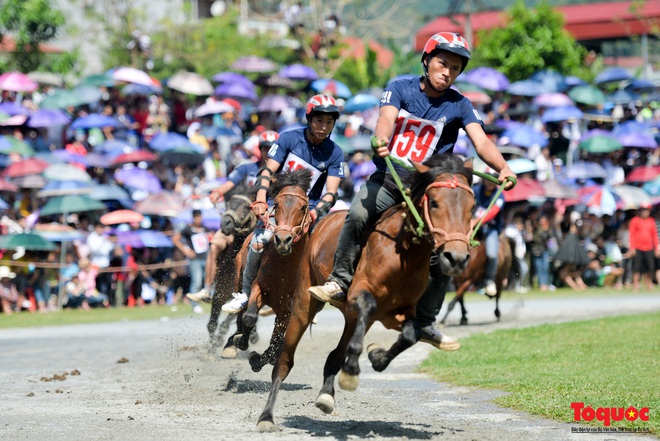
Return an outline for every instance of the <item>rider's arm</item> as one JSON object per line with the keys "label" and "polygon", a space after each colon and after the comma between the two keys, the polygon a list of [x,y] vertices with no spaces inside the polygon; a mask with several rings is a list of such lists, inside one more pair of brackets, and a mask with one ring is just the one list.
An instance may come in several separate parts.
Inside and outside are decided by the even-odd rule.
{"label": "rider's arm", "polygon": [[266,164],[259,173],[256,180],[255,185],[257,188],[256,201],[266,203],[267,199],[267,192],[270,186],[271,179],[274,174],[280,167],[280,163],[273,159],[269,158]]}
{"label": "rider's arm", "polygon": [[380,107],[379,115],[375,129],[374,136],[380,140],[381,147],[376,148],[376,152],[379,156],[384,157],[388,155],[389,151],[387,147],[390,141],[398,115],[399,109],[390,105]]}
{"label": "rider's arm", "polygon": [[472,142],[479,157],[489,166],[498,172],[500,182],[504,182],[507,177],[516,177],[509,167],[509,166],[496,146],[486,135],[481,124],[475,122],[469,124],[465,127],[465,131]]}
{"label": "rider's arm", "polygon": [[321,217],[329,212],[336,202],[337,198],[337,192],[342,178],[335,176],[328,176],[326,182],[326,188],[327,192],[323,195],[321,199],[317,204],[314,211],[317,217]]}
{"label": "rider's arm", "polygon": [[209,197],[210,197],[211,202],[215,204],[220,198],[235,186],[235,185],[232,181],[228,180],[219,187],[213,190],[212,191]]}

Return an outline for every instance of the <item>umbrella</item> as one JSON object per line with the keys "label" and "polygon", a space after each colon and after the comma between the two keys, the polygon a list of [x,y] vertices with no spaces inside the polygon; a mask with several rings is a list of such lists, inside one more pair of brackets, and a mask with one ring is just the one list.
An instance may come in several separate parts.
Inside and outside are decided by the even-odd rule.
{"label": "umbrella", "polygon": [[565,81],[568,88],[587,84],[587,82],[580,78],[576,76],[572,76],[570,75],[566,77],[565,76]]}
{"label": "umbrella", "polygon": [[231,64],[230,68],[234,70],[246,72],[270,72],[276,70],[277,67],[274,62],[268,59],[262,57],[254,56],[246,56],[238,59]]}
{"label": "umbrella", "polygon": [[577,86],[571,89],[568,93],[568,95],[574,102],[584,104],[590,106],[595,106],[601,104],[603,104],[606,100],[605,94],[601,90],[596,87],[592,85],[584,85],[580,86]]}
{"label": "umbrella", "polygon": [[17,192],[18,188],[15,184],[5,180],[6,179],[0,179],[0,192],[4,191],[7,192]]}
{"label": "umbrella", "polygon": [[58,109],[39,109],[30,115],[27,125],[29,127],[39,128],[43,127],[62,126],[68,124],[71,120],[68,114]]}
{"label": "umbrella", "polygon": [[167,191],[163,191],[157,194],[151,194],[141,201],[137,202],[133,208],[136,211],[146,215],[154,215],[171,217],[175,217],[184,208],[183,201],[179,195],[173,192]]}
{"label": "umbrella", "polygon": [[60,163],[60,162],[72,164],[79,164],[85,166],[89,166],[88,155],[81,155],[70,152],[66,150],[56,150],[49,154],[54,159],[53,163]]}
{"label": "umbrella", "polygon": [[38,83],[32,79],[27,75],[20,72],[8,72],[0,75],[0,90],[19,92],[32,92],[38,89]]}
{"label": "umbrella", "polygon": [[148,162],[154,161],[158,159],[157,155],[147,150],[137,150],[127,153],[123,153],[112,160],[111,165],[115,166],[124,164],[129,163],[135,163],[143,161]]}
{"label": "umbrella", "polygon": [[633,120],[628,120],[618,124],[612,131],[612,134],[615,136],[626,133],[637,132],[651,132],[651,126],[644,123]]}
{"label": "umbrella", "polygon": [[190,72],[180,71],[168,79],[167,86],[172,89],[188,94],[200,96],[205,95],[212,95],[214,90],[212,85],[209,80],[196,73]]}
{"label": "umbrella", "polygon": [[106,206],[100,202],[92,199],[84,195],[65,195],[52,198],[40,209],[40,216],[45,216],[59,214],[66,214],[89,211],[105,210]]}
{"label": "umbrella", "polygon": [[483,105],[488,104],[492,102],[492,98],[486,93],[481,91],[466,91],[461,94],[466,97],[474,105]]}
{"label": "umbrella", "polygon": [[250,79],[238,73],[232,72],[222,72],[213,76],[212,80],[219,83],[242,83],[253,89],[254,85]]}
{"label": "umbrella", "polygon": [[86,234],[70,226],[52,222],[51,223],[37,224],[34,226],[34,230],[37,234],[50,241],[55,242],[82,240],[86,239]]}
{"label": "umbrella", "polygon": [[619,104],[624,105],[632,103],[641,99],[640,95],[633,91],[623,89],[619,89],[615,92],[607,96],[607,101],[613,104]]}
{"label": "umbrella", "polygon": [[4,136],[0,135],[0,153],[7,154],[15,153],[21,156],[33,156],[35,153],[31,146],[24,141],[18,139],[13,136],[7,135]]}
{"label": "umbrella", "polygon": [[590,259],[584,247],[580,244],[576,234],[568,234],[553,257],[553,260],[562,261],[560,262],[581,266],[589,263]]}
{"label": "umbrella", "polygon": [[542,147],[548,144],[548,139],[540,132],[528,125],[524,124],[519,124],[506,129],[501,135],[499,139],[503,144],[511,145],[528,148],[537,145]]}
{"label": "umbrella", "polygon": [[527,201],[537,199],[545,199],[545,191],[540,182],[534,179],[522,177],[524,178],[519,178],[515,187],[503,193],[506,202],[510,202]]}
{"label": "umbrella", "polygon": [[606,178],[607,174],[606,170],[598,163],[585,161],[576,161],[564,169],[566,177],[572,179]]}
{"label": "umbrella", "polygon": [[566,95],[562,93],[556,92],[552,92],[550,93],[544,93],[537,96],[533,99],[533,103],[538,106],[543,107],[558,107],[573,106],[573,101]]}
{"label": "umbrella", "polygon": [[93,152],[89,153],[83,157],[84,159],[82,163],[88,167],[110,168],[109,167],[112,156],[111,154],[106,154]]}
{"label": "umbrella", "polygon": [[281,112],[286,110],[292,107],[286,97],[279,95],[265,95],[259,102],[257,107],[257,111],[262,112]]}
{"label": "umbrella", "polygon": [[49,165],[49,163],[35,158],[30,158],[32,159],[27,159],[11,164],[7,167],[3,173],[3,175],[10,178],[14,178],[29,175],[39,174],[43,172]]}
{"label": "umbrella", "polygon": [[645,191],[651,196],[656,197],[660,196],[660,176],[658,176],[658,177],[651,181],[645,183],[642,188]]}
{"label": "umbrella", "polygon": [[92,178],[85,170],[74,165],[61,163],[49,165],[43,172],[44,178],[50,180],[65,180],[87,182],[91,182]]}
{"label": "umbrella", "polygon": [[199,117],[208,115],[221,114],[229,112],[233,113],[236,109],[228,103],[221,101],[211,101],[204,104],[197,108],[194,112],[194,117]]}
{"label": "umbrella", "polygon": [[256,101],[258,97],[253,87],[254,87],[241,82],[237,82],[235,83],[226,83],[222,84],[215,88],[214,94],[219,97],[225,97],[237,99]]}
{"label": "umbrella", "polygon": [[189,147],[195,145],[190,142],[188,138],[182,135],[172,132],[167,132],[165,133],[161,133],[155,136],[149,143],[150,147],[154,150],[159,151],[164,151],[182,147]]}
{"label": "umbrella", "polygon": [[272,75],[261,81],[261,84],[270,87],[293,88],[293,83],[290,79],[276,75]]}
{"label": "umbrella", "polygon": [[95,128],[114,127],[118,127],[118,122],[115,118],[97,113],[93,113],[86,116],[77,118],[71,123],[70,128],[73,129],[88,129]]}
{"label": "umbrella", "polygon": [[20,188],[30,188],[39,189],[43,188],[47,183],[46,179],[40,175],[32,174],[30,175],[22,176],[14,179],[13,181],[16,186]]}
{"label": "umbrella", "polygon": [[596,185],[591,186],[578,189],[579,198],[579,202],[584,204],[589,208],[589,212],[599,216],[606,214],[613,215],[617,208],[617,199],[611,191],[604,186]]}
{"label": "umbrella", "polygon": [[92,187],[91,183],[84,182],[73,180],[55,180],[48,182],[44,188],[37,192],[37,196],[44,198],[54,196],[81,194],[88,194],[92,191]]}
{"label": "umbrella", "polygon": [[6,249],[15,250],[19,248],[24,248],[25,250],[36,251],[50,251],[56,248],[54,244],[40,235],[35,233],[18,233],[16,234],[9,234],[0,236],[0,249]]}
{"label": "umbrella", "polygon": [[76,105],[87,104],[95,103],[102,99],[103,95],[102,91],[96,87],[85,85],[81,85],[83,86],[78,86],[71,90],[76,99]]}
{"label": "umbrella", "polygon": [[101,201],[110,200],[130,200],[130,196],[128,192],[122,188],[116,185],[108,184],[102,184],[96,186],[92,188],[88,196],[92,199]]}
{"label": "umbrella", "polygon": [[118,210],[107,213],[100,217],[99,221],[105,225],[112,225],[126,223],[139,223],[144,219],[144,215],[138,212],[132,210],[122,209],[123,210]]}
{"label": "umbrella", "polygon": [[159,180],[151,171],[136,167],[131,168],[117,170],[114,174],[114,178],[120,183],[135,190],[142,190],[151,193],[158,193],[162,190],[162,186]]}
{"label": "umbrella", "polygon": [[333,79],[317,79],[310,84],[310,89],[317,92],[323,93],[342,98],[348,98],[352,96],[352,93],[349,88],[345,84]]}
{"label": "umbrella", "polygon": [[204,155],[195,149],[184,147],[180,147],[160,153],[159,157],[165,164],[174,165],[178,164],[192,167],[196,167],[204,161],[205,157]]}
{"label": "umbrella", "polygon": [[317,79],[318,75],[316,71],[312,68],[308,66],[300,64],[295,64],[283,67],[277,74],[282,77],[287,78],[294,80],[306,80],[311,81]]}
{"label": "umbrella", "polygon": [[28,118],[27,116],[23,115],[15,115],[15,116],[3,118],[3,120],[0,124],[0,125],[5,126],[19,126],[23,125]]}
{"label": "umbrella", "polygon": [[594,84],[602,84],[612,82],[618,82],[631,79],[633,78],[633,75],[624,68],[615,67],[607,68],[598,74],[594,80]]}
{"label": "umbrella", "polygon": [[511,170],[516,174],[520,174],[532,172],[537,170],[537,166],[535,162],[529,159],[525,158],[514,158],[516,159],[511,159],[507,161]]}
{"label": "umbrella", "polygon": [[[216,230],[220,228],[221,216],[216,209],[202,209],[202,224],[207,228]],[[174,223],[182,223],[188,225],[192,223],[192,208],[186,208],[177,215],[173,222]]]}
{"label": "umbrella", "polygon": [[369,109],[378,106],[380,102],[379,98],[369,94],[356,94],[356,95],[348,99],[345,104],[344,111],[348,113],[352,113]]}
{"label": "umbrella", "polygon": [[650,92],[654,91],[658,87],[653,82],[646,80],[633,78],[629,84],[625,86],[624,90],[631,90],[639,93]]}
{"label": "umbrella", "polygon": [[651,181],[657,178],[660,174],[660,166],[640,166],[633,169],[627,174],[626,178],[626,182],[635,183],[641,183]]}
{"label": "umbrella", "polygon": [[478,67],[465,73],[465,81],[483,88],[486,89],[496,91],[503,91],[509,86],[510,82],[504,74],[490,67]]}
{"label": "umbrella", "polygon": [[41,85],[57,87],[63,87],[63,82],[62,78],[58,75],[53,73],[47,72],[43,72],[35,71],[27,74],[29,78],[35,81]]}
{"label": "umbrella", "polygon": [[58,89],[54,91],[50,94],[45,96],[43,100],[40,102],[39,107],[43,109],[64,109],[68,107],[78,105],[78,100],[71,90]]}
{"label": "umbrella", "polygon": [[658,143],[654,137],[649,133],[643,132],[626,132],[618,134],[615,134],[616,139],[625,147],[636,148],[643,148],[654,149],[658,147]]}
{"label": "umbrella", "polygon": [[553,70],[547,69],[535,73],[528,79],[538,82],[542,84],[551,92],[561,92],[565,91],[569,87],[566,83],[566,78],[561,74]]}
{"label": "umbrella", "polygon": [[546,123],[549,122],[555,122],[566,121],[574,119],[582,119],[584,115],[581,110],[574,106],[564,106],[560,107],[553,107],[544,111],[541,117],[542,122]]}
{"label": "umbrella", "polygon": [[130,83],[139,84],[149,86],[153,86],[157,84],[147,73],[138,69],[129,67],[122,67],[113,71],[111,75],[113,80],[120,81]]}
{"label": "umbrella", "polygon": [[109,152],[120,151],[126,153],[135,150],[135,147],[123,141],[119,140],[107,140],[100,144],[101,145],[96,146],[94,150],[98,152]]}
{"label": "umbrella", "polygon": [[517,81],[512,83],[506,88],[506,92],[512,95],[525,96],[535,96],[539,95],[543,93],[554,92],[542,83],[536,81],[530,80],[523,80],[521,81]]}
{"label": "umbrella", "polygon": [[581,149],[591,153],[608,153],[619,150],[623,149],[622,144],[615,138],[611,136],[601,135],[595,135],[597,136],[592,136],[580,142],[578,146]]}
{"label": "umbrella", "polygon": [[150,86],[138,84],[129,84],[124,86],[121,91],[122,95],[126,96],[137,95],[144,96],[148,96],[154,94],[159,94],[163,91],[161,89],[155,86]]}
{"label": "umbrella", "polygon": [[152,248],[169,248],[173,247],[171,239],[161,231],[148,230],[138,229],[140,230],[122,231],[117,232],[117,242],[121,245],[130,245],[135,248],[143,248],[147,247]]}
{"label": "umbrella", "polygon": [[84,78],[79,82],[78,86],[108,87],[115,86],[115,81],[111,76],[106,73],[102,74],[96,74],[90,75]]}
{"label": "umbrella", "polygon": [[29,115],[32,113],[29,109],[14,102],[2,102],[0,105],[0,111],[7,114],[11,116],[20,115]]}
{"label": "umbrella", "polygon": [[541,183],[544,189],[546,197],[550,198],[561,199],[577,199],[578,195],[577,190],[572,186],[565,184],[563,184],[555,180],[549,180]]}
{"label": "umbrella", "polygon": [[612,190],[620,199],[617,205],[618,209],[627,210],[638,209],[642,203],[651,203],[651,196],[641,188],[629,185],[621,185],[613,188]]}

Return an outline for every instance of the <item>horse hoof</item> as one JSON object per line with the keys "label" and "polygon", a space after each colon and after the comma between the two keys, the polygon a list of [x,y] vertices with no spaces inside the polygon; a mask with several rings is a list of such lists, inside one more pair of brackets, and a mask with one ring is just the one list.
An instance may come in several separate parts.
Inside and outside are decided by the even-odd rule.
{"label": "horse hoof", "polygon": [[348,391],[354,391],[357,389],[359,382],[359,375],[351,375],[342,370],[341,369],[339,376],[338,383],[341,389]]}
{"label": "horse hoof", "polygon": [[259,340],[259,336],[255,327],[255,329],[251,332],[249,340],[250,344],[256,344]]}
{"label": "horse hoof", "polygon": [[380,344],[376,343],[371,343],[367,348],[368,357],[372,364],[376,361],[376,356],[380,353],[385,351],[385,350]]}
{"label": "horse hoof", "polygon": [[460,323],[461,327],[462,326],[468,325],[468,321],[467,318],[461,318]]}
{"label": "horse hoof", "polygon": [[258,372],[262,369],[263,365],[261,362],[261,358],[260,354],[256,352],[252,352],[249,357],[249,363],[253,371],[254,372]]}
{"label": "horse hoof", "polygon": [[265,421],[259,421],[257,425],[257,430],[260,432],[274,432],[280,430],[272,421],[263,420]]}
{"label": "horse hoof", "polygon": [[234,346],[231,346],[224,348],[222,352],[221,353],[221,358],[224,359],[235,359],[237,356],[237,350]]}
{"label": "horse hoof", "polygon": [[318,396],[315,403],[316,407],[326,414],[331,414],[334,409],[335,401],[333,397],[329,394],[323,393]]}

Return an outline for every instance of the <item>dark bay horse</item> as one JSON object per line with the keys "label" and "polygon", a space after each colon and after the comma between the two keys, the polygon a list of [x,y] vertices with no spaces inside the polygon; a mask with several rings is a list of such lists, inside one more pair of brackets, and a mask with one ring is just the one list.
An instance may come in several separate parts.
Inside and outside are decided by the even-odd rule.
{"label": "dark bay horse", "polygon": [[[443,272],[452,275],[461,274],[469,258],[469,235],[471,214],[475,203],[472,188],[472,161],[465,163],[457,156],[435,155],[423,165],[419,165],[410,179],[413,203],[419,208],[425,219],[425,233],[421,239],[414,234],[409,209],[402,203],[384,212],[366,239],[345,304],[340,309],[345,319],[344,330],[338,345],[328,356],[323,372],[324,382],[315,404],[326,414],[334,410],[334,380],[340,369],[339,386],[346,390],[356,390],[360,369],[357,360],[363,349],[363,340],[366,332],[377,319],[383,326],[402,332],[389,351],[377,346],[368,347],[369,358],[375,371],[383,371],[396,356],[419,340],[422,331],[415,320],[416,304],[428,285],[431,251],[438,249]],[[273,411],[279,389],[293,367],[295,351],[305,331],[324,304],[311,297],[307,291],[310,286],[324,283],[331,270],[339,233],[347,212],[336,212],[324,217],[315,228],[304,259],[300,264],[290,320],[284,338],[284,345],[272,372],[272,384],[268,400],[257,425],[260,430],[274,429]]]}
{"label": "dark bay horse", "polygon": [[207,327],[209,333],[212,351],[224,340],[223,335],[228,329],[234,318],[233,315],[228,316],[220,325],[220,331],[216,335],[219,325],[219,320],[222,305],[228,298],[230,293],[236,291],[235,287],[237,275],[235,262],[236,257],[244,242],[253,229],[256,223],[256,217],[250,207],[256,196],[256,188],[240,185],[233,188],[225,194],[226,208],[221,220],[221,230],[227,238],[225,246],[218,254],[216,260],[216,272],[214,278],[214,290],[210,317]]}
{"label": "dark bay horse", "polygon": [[[461,275],[454,277],[454,283],[456,287],[456,294],[452,300],[448,305],[447,311],[441,321],[444,324],[449,314],[453,309],[456,303],[459,302],[462,310],[461,325],[468,325],[467,312],[464,305],[464,295],[470,287],[485,279],[487,258],[484,244],[476,247],[471,250],[471,257],[468,265]],[[500,235],[499,240],[498,263],[495,281],[497,289],[495,297],[495,315],[498,321],[500,320],[499,300],[509,274],[511,269],[513,259],[511,246],[508,238],[504,235]]]}
{"label": "dark bay horse", "polygon": [[[312,222],[309,212],[309,203],[307,195],[311,180],[311,173],[304,169],[287,173],[277,174],[270,188],[270,195],[274,202],[273,211],[275,222],[273,239],[264,250],[259,270],[251,290],[247,308],[239,317],[240,322],[238,331],[228,342],[227,347],[233,344],[239,349],[244,350],[248,348],[250,334],[256,325],[259,309],[264,305],[270,306],[276,315],[274,328],[268,348],[261,354],[254,352],[250,353],[249,361],[253,371],[260,371],[265,364],[274,363],[282,347],[282,338],[290,318],[292,297],[300,263],[305,251],[310,236],[309,232]],[[246,241],[240,253],[243,262],[250,241]]]}

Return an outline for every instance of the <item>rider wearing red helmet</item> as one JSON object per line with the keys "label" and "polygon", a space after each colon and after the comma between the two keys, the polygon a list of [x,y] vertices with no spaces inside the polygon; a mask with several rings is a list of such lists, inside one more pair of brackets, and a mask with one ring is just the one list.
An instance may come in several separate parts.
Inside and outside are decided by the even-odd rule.
{"label": "rider wearing red helmet", "polygon": [[[336,304],[344,304],[361,251],[361,242],[369,227],[387,209],[401,202],[402,198],[392,180],[383,158],[390,155],[404,162],[423,162],[433,154],[452,153],[460,129],[465,130],[481,159],[499,173],[499,179],[502,183],[508,177],[515,177],[497,148],[485,134],[480,116],[467,98],[450,88],[458,76],[465,68],[471,57],[468,45],[464,38],[457,33],[441,32],[432,36],[425,45],[421,60],[424,71],[422,78],[404,79],[391,82],[386,88],[381,99],[379,116],[372,141],[372,147],[376,154],[374,160],[377,170],[355,196],[340,234],[334,260],[334,267],[325,285],[310,288],[309,293],[319,300]],[[416,331],[421,340],[444,350],[457,350],[460,344],[442,333],[434,324],[436,316],[440,309],[450,278],[444,275],[432,264],[429,286],[418,303],[416,325]]]}

